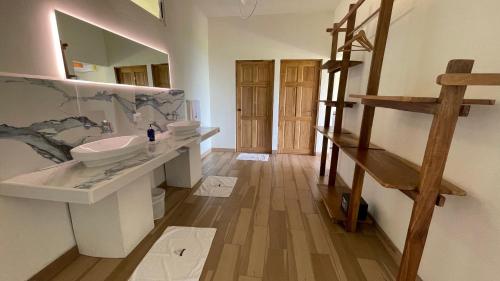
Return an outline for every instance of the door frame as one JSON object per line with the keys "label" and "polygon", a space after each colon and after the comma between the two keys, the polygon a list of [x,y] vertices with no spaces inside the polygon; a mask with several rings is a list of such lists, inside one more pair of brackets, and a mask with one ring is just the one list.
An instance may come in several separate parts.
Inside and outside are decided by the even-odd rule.
{"label": "door frame", "polygon": [[[316,94],[315,107],[315,115],[313,118],[314,122],[313,126],[317,126],[318,119],[319,103],[321,88],[321,77],[322,73],[321,71],[321,67],[323,63],[323,59],[280,59],[280,71],[279,73],[280,77],[279,79],[280,83],[279,87],[278,104],[278,120],[277,153],[280,154],[292,154],[289,152],[283,152],[283,148],[280,145],[280,129],[282,125],[283,127],[281,116],[281,97],[283,93],[284,76],[282,74],[283,69],[282,67],[284,62],[298,62],[302,61],[315,62],[319,62],[318,75],[318,89]],[[316,130],[313,130],[312,145],[312,150],[309,155],[316,155],[316,147],[317,135]]]}
{"label": "door frame", "polygon": [[236,114],[236,152],[242,152],[240,145],[240,134],[238,129],[240,122],[240,114],[238,108],[239,101],[238,92],[239,85],[238,82],[238,64],[246,62],[267,62],[271,64],[271,69],[269,73],[271,79],[270,80],[271,95],[270,104],[271,111],[270,112],[270,123],[269,130],[270,138],[269,147],[265,151],[259,152],[252,152],[255,153],[272,153],[273,124],[274,98],[275,88],[274,90],[275,68],[275,60],[273,59],[271,60],[235,60],[235,80],[236,88],[235,86],[236,104],[235,112]]}

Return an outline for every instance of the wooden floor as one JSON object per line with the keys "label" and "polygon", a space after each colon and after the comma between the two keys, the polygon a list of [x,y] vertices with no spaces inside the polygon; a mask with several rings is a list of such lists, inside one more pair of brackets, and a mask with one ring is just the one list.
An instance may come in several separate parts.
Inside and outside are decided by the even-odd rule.
{"label": "wooden floor", "polygon": [[343,228],[330,222],[317,190],[319,158],[310,156],[273,155],[268,162],[240,161],[234,159],[238,154],[227,152],[213,152],[203,160],[203,175],[213,175],[234,176],[240,178],[230,198],[214,198],[193,196],[190,189],[167,188],[167,216],[156,223],[155,230],[125,259],[99,259],[80,255],[74,262],[60,272],[53,280],[80,280],[126,280],[154,242],[168,225],[218,228],[200,281],[222,281],[227,280],[250,281],[264,280],[275,281],[285,280],[302,281],[309,280],[328,281],[365,281],[394,280],[397,272],[397,265],[377,235],[374,226],[363,226],[359,233],[346,233]]}

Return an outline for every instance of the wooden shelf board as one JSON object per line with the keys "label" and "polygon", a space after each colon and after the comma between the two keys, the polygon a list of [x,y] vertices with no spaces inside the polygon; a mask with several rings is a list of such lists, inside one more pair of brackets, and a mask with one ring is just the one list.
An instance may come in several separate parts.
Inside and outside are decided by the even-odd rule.
{"label": "wooden shelf board", "polygon": [[[329,74],[330,73],[334,73],[337,72],[341,70],[342,62],[341,60],[330,60],[323,64],[321,68],[324,69],[328,69]],[[358,65],[364,63],[361,61],[350,61],[349,63],[349,67],[357,66]]]}
{"label": "wooden shelf board", "polygon": [[[351,94],[350,97],[354,98],[358,98],[368,100],[379,100],[403,102],[424,103],[439,103],[439,99],[432,97],[423,97],[401,96],[383,96],[367,95]],[[497,101],[494,99],[464,99],[462,104],[479,105],[494,105]]]}
{"label": "wooden shelf board", "polygon": [[[419,166],[416,165],[389,152],[384,150],[362,149],[343,147],[342,150],[378,182],[384,187],[389,188],[398,189],[404,191],[417,191],[420,177]],[[465,196],[466,192],[460,188],[444,180],[443,181],[440,187],[440,194],[447,194],[459,196]]]}
{"label": "wooden shelf board", "polygon": [[[329,215],[334,222],[339,223],[345,222],[347,220],[347,216],[341,208],[342,193],[351,193],[351,189],[347,187],[337,174],[337,182],[335,186],[330,186],[323,184],[318,184],[318,189],[321,193],[323,204],[324,204]],[[373,221],[368,214],[367,220],[359,221],[361,223],[372,224]]]}
{"label": "wooden shelf board", "polygon": [[[353,98],[360,98],[362,103],[369,106],[389,108],[413,112],[432,114],[436,113],[439,103],[439,99],[430,97],[420,97],[398,96],[385,96],[363,95],[349,95]],[[462,116],[468,116],[471,105],[494,105],[496,100],[488,99],[464,99],[459,115]]]}
{"label": "wooden shelf board", "polygon": [[[337,106],[337,101],[332,101],[322,100],[317,101],[326,105],[324,106],[335,107]],[[344,107],[352,108],[357,102],[348,101],[344,101]]]}
{"label": "wooden shelf board", "polygon": [[[337,147],[341,148],[346,147],[353,148],[357,148],[359,143],[358,138],[354,135],[348,131],[344,131],[340,134],[334,134],[333,132],[333,128],[325,129],[324,127],[320,126],[316,126],[316,130],[320,133],[322,134],[332,141]],[[373,144],[370,144],[370,149],[383,149]]]}

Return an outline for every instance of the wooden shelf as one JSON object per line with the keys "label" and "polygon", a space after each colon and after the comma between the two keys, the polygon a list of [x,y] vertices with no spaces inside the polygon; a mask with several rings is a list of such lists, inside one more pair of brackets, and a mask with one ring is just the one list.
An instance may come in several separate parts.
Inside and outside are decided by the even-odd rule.
{"label": "wooden shelf", "polygon": [[[438,108],[439,102],[439,98],[427,97],[392,96],[359,95],[349,95],[353,98],[361,98],[361,103],[369,106],[389,108],[394,109],[420,113],[435,114]],[[494,105],[496,100],[490,99],[464,99],[460,111],[459,116],[468,116],[471,105]]]}
{"label": "wooden shelf", "polygon": [[[315,127],[317,131],[325,136],[333,142],[337,147],[342,148],[346,147],[347,148],[355,148],[359,147],[359,141],[357,137],[351,133],[347,131],[343,130],[341,134],[334,134],[333,129],[334,128],[331,128],[327,129],[321,126],[317,126]],[[370,149],[383,149],[373,144],[370,144]]]}
{"label": "wooden shelf", "polygon": [[[419,166],[416,165],[389,152],[384,150],[363,149],[351,148],[342,148],[342,150],[377,181],[384,187],[396,189],[404,191],[417,191],[420,178]],[[443,179],[440,189],[440,193],[458,196],[465,196],[466,192],[460,188],[444,180]]]}
{"label": "wooden shelf", "polygon": [[[324,100],[320,100],[317,102],[323,103],[328,107],[336,107],[337,105],[337,101],[330,101]],[[358,102],[344,101],[344,107],[352,108]]]}
{"label": "wooden shelf", "polygon": [[[329,73],[333,73],[337,72],[341,70],[342,62],[341,60],[330,60],[323,64],[321,68],[323,69],[327,69]],[[351,67],[359,65],[363,63],[362,61],[350,61],[349,63],[349,67]]]}
{"label": "wooden shelf", "polygon": [[[343,211],[341,207],[342,193],[351,193],[351,189],[347,187],[347,186],[337,174],[337,181],[335,186],[329,186],[325,184],[320,183],[317,185],[320,192],[323,200],[322,200],[330,217],[335,223],[339,223],[347,221],[347,215]],[[373,223],[373,221],[368,214],[367,219],[359,222],[369,224]]]}

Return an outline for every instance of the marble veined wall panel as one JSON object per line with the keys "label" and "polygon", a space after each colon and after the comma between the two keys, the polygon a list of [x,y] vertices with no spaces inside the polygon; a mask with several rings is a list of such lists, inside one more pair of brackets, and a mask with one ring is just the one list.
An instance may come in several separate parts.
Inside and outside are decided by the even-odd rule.
{"label": "marble veined wall panel", "polygon": [[155,93],[150,90],[152,89],[138,89],[135,94],[136,110],[142,114],[145,124],[152,124],[155,130],[162,132],[166,131],[166,125],[173,122],[186,119],[185,104],[185,95],[182,90],[166,89]]}
{"label": "marble veined wall panel", "polygon": [[[72,159],[70,151],[75,146],[105,137],[143,133],[134,121],[133,114],[141,111],[145,122],[152,123],[162,132],[169,122],[185,119],[184,93],[180,90],[160,89],[91,83],[83,83],[71,81],[20,77],[0,76],[0,180],[67,161]],[[110,121],[113,128],[113,135],[103,134],[102,120]]]}

